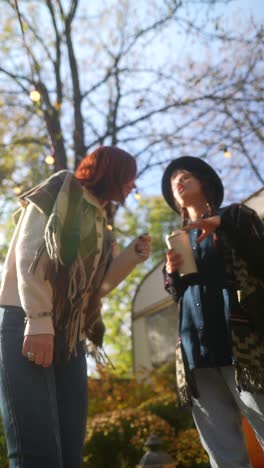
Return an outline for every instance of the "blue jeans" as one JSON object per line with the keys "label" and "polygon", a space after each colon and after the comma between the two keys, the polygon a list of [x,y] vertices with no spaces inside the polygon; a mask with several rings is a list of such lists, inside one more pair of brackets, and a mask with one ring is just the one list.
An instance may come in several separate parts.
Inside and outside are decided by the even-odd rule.
{"label": "blue jeans", "polygon": [[218,368],[203,368],[194,370],[194,374],[199,394],[199,398],[193,400],[192,410],[195,423],[200,435],[202,444],[208,454],[212,468],[252,468],[246,444],[242,430],[241,421],[241,413],[245,416],[254,430],[264,454],[264,395],[259,393],[255,395],[245,391],[238,391],[235,379],[235,370],[233,366],[225,366]]}
{"label": "blue jeans", "polygon": [[78,355],[70,358],[48,368],[43,368],[27,360],[21,353],[24,336],[24,311],[18,307],[0,307],[0,403],[7,444],[10,468],[77,468],[81,466],[82,460],[82,452],[86,426],[88,400],[87,381],[87,366],[83,343],[79,343]]}

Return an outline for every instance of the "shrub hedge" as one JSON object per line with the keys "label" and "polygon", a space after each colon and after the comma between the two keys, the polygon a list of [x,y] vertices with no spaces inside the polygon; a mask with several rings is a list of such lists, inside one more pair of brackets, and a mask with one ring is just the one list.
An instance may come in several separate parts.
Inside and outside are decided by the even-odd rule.
{"label": "shrub hedge", "polygon": [[91,468],[119,468],[123,465],[128,467],[134,468],[144,454],[144,445],[149,435],[153,432],[161,438],[164,444],[164,449],[171,453],[173,452],[175,443],[175,431],[165,420],[149,412],[137,409],[125,409],[99,415],[91,418],[88,425],[85,445],[84,462],[84,467]]}

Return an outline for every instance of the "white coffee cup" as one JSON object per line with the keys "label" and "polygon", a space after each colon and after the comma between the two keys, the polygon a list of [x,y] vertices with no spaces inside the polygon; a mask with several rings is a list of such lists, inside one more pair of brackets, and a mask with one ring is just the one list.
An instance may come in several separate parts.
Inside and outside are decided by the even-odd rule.
{"label": "white coffee cup", "polygon": [[197,266],[194,257],[192,247],[189,236],[187,232],[183,230],[178,230],[171,233],[171,234],[166,236],[166,243],[169,249],[174,249],[176,253],[180,253],[183,257],[183,264],[179,267],[178,271],[180,276],[183,276],[188,274],[197,273]]}

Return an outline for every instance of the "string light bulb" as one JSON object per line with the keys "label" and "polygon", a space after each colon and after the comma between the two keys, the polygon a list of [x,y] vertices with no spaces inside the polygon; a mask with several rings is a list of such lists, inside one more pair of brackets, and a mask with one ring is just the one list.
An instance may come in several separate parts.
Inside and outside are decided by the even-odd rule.
{"label": "string light bulb", "polygon": [[229,151],[227,147],[225,147],[224,150],[224,157],[228,159],[229,158],[233,155],[232,154],[230,150]]}
{"label": "string light bulb", "polygon": [[134,196],[136,200],[140,200],[141,198],[141,197],[140,193],[136,190],[135,194],[134,195]]}
{"label": "string light bulb", "polygon": [[41,98],[41,96],[38,90],[35,89],[31,91],[30,94],[30,99],[34,102],[39,102]]}
{"label": "string light bulb", "polygon": [[61,103],[57,101],[55,101],[54,103],[54,107],[58,112],[61,108]]}
{"label": "string light bulb", "polygon": [[21,185],[20,184],[16,184],[13,188],[13,191],[15,195],[20,195],[22,191]]}
{"label": "string light bulb", "polygon": [[111,224],[107,224],[107,226],[106,226],[109,231],[112,231],[113,230],[113,226]]}
{"label": "string light bulb", "polygon": [[49,165],[53,165],[55,163],[55,159],[53,155],[47,155],[45,159],[46,164]]}

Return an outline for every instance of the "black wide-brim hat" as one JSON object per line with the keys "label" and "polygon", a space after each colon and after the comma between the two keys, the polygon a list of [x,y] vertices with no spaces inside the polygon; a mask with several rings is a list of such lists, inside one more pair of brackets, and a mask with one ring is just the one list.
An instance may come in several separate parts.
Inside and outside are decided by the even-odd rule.
{"label": "black wide-brim hat", "polygon": [[207,183],[211,185],[214,201],[213,199],[216,208],[220,207],[223,200],[224,192],[224,188],[221,179],[215,171],[211,166],[201,159],[196,157],[190,156],[183,156],[172,161],[166,168],[162,178],[162,192],[165,199],[168,204],[174,211],[179,212],[179,211],[175,204],[175,200],[172,192],[171,183],[171,177],[173,172],[177,170],[185,170],[193,174],[199,179],[199,175],[202,179],[206,177]]}

